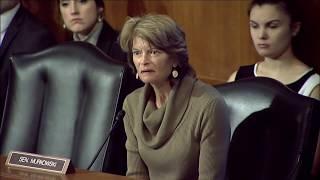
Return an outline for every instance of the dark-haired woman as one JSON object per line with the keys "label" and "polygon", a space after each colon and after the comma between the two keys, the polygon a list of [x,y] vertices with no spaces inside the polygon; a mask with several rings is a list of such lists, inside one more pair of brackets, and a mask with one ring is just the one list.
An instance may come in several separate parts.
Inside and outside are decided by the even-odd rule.
{"label": "dark-haired woman", "polygon": [[59,7],[61,15],[63,22],[63,27],[67,29],[73,33],[73,41],[81,41],[90,43],[98,47],[108,55],[115,59],[120,61],[125,62],[126,60],[125,54],[122,52],[118,42],[117,41],[118,36],[118,32],[113,29],[104,19],[104,0],[59,0]]}

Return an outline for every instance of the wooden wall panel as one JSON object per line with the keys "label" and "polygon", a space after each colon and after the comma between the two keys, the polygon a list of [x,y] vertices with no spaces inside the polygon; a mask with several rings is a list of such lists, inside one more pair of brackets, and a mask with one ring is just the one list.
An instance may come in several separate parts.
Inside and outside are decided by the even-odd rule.
{"label": "wooden wall panel", "polygon": [[299,0],[300,9],[301,13],[302,22],[303,22],[301,31],[297,37],[297,46],[296,50],[297,54],[304,62],[313,67],[317,70],[318,73],[320,73],[320,22],[320,0],[309,0],[307,1]]}
{"label": "wooden wall panel", "polygon": [[[260,58],[253,49],[249,33],[248,26],[247,7],[249,0],[105,0],[105,16],[107,20],[115,29],[120,30],[127,16],[141,15],[147,13],[156,13],[167,14],[177,21],[182,27],[186,33],[190,58],[190,62],[196,71],[200,79],[212,84],[220,83],[226,81],[229,75],[241,65],[250,64],[255,62]],[[320,26],[319,22],[320,14],[320,0],[309,0],[307,4],[304,0],[299,0],[301,3],[301,9],[305,22],[305,26],[298,40],[300,44],[299,48],[299,55],[309,64],[315,67],[320,73]],[[65,36],[65,31],[61,28],[61,24],[57,7],[55,1],[29,0],[23,0],[29,2],[29,8],[34,11],[37,16],[50,23],[51,28],[56,32],[56,36],[62,40]],[[47,10],[38,10],[43,8]]]}
{"label": "wooden wall panel", "polygon": [[41,21],[50,28],[58,42],[60,42],[64,41],[67,35],[67,33],[62,27],[62,21],[60,17],[56,0],[21,0],[24,6],[32,13]]}
{"label": "wooden wall panel", "polygon": [[[233,71],[242,64],[248,64],[256,62],[257,57],[251,45],[251,41],[248,33],[247,18],[246,12],[248,1],[244,0],[213,1],[203,0],[192,1],[188,0],[168,0],[154,1],[130,0],[127,4],[127,14],[132,15],[139,15],[145,13],[156,13],[167,14],[177,21],[182,27],[186,33],[190,58],[190,62],[196,71],[199,78],[213,84],[215,83],[224,82]],[[118,21],[122,21],[126,18],[122,16],[112,17],[111,13],[107,18],[110,23],[120,29],[118,25]],[[125,1],[106,1],[106,8],[125,5]],[[120,11],[125,10],[122,7]]]}
{"label": "wooden wall panel", "polygon": [[120,31],[128,15],[127,12],[127,7],[128,2],[125,0],[118,1],[116,0],[115,1],[105,0],[105,17],[112,27]]}

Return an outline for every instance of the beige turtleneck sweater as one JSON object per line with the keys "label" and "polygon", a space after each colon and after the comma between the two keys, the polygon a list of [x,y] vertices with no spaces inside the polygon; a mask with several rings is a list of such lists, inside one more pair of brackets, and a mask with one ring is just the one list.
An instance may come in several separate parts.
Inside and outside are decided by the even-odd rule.
{"label": "beige turtleneck sweater", "polygon": [[125,100],[123,108],[126,113],[124,121],[127,138],[126,146],[127,150],[127,158],[128,166],[127,175],[137,179],[170,180],[189,179],[187,180],[198,179],[223,180],[225,175],[226,160],[230,135],[230,128],[228,119],[226,119],[226,106],[224,100],[214,88],[201,82],[187,75],[180,83],[173,87],[166,103],[163,107],[156,109],[154,103],[148,101],[153,88],[148,84],[130,94]]}

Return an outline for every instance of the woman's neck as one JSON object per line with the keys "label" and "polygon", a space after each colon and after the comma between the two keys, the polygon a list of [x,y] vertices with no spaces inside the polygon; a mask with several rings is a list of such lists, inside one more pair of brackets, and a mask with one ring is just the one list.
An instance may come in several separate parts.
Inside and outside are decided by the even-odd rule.
{"label": "woman's neck", "polygon": [[162,107],[166,102],[169,96],[171,90],[173,86],[173,84],[169,82],[167,82],[160,85],[150,85],[153,87],[155,99],[154,100],[155,106],[158,108]]}
{"label": "woman's neck", "polygon": [[87,37],[87,34],[77,33],[75,33],[75,34],[80,41],[85,41]]}
{"label": "woman's neck", "polygon": [[293,54],[291,50],[284,52],[281,56],[280,56],[276,58],[270,58],[266,57],[262,62],[258,63],[257,64],[256,72],[257,76],[262,76],[272,78],[278,80],[284,84],[288,84],[295,81],[300,78],[300,76],[310,69],[309,67],[302,62]]}
{"label": "woman's neck", "polygon": [[268,67],[268,69],[272,69],[275,71],[283,69],[286,69],[291,67],[296,64],[300,64],[301,62],[293,53],[291,46],[286,50],[286,51],[279,56],[274,58],[269,57],[265,57],[263,63],[265,67]]}
{"label": "woman's neck", "polygon": [[269,67],[269,69],[273,69],[275,70],[280,69],[287,68],[294,64],[296,61],[300,61],[295,57],[291,57],[289,58],[285,58],[279,59],[265,58],[263,62],[262,63],[265,67]]}
{"label": "woman's neck", "polygon": [[98,26],[103,26],[99,24],[103,24],[102,23],[97,21],[93,26],[93,27],[85,31],[77,33],[74,33],[75,38],[80,41],[87,41],[89,37],[90,38],[95,32],[100,27]]}

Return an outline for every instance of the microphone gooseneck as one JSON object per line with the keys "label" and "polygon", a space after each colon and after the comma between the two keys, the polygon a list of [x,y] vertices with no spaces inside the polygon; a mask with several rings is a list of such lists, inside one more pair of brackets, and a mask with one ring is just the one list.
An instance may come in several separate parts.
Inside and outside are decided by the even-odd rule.
{"label": "microphone gooseneck", "polygon": [[121,110],[117,113],[117,114],[115,118],[115,120],[107,134],[103,143],[100,147],[92,160],[87,168],[87,170],[91,170],[90,169],[96,160],[101,151],[105,145],[110,136],[119,123],[123,118],[125,114],[125,111]]}

